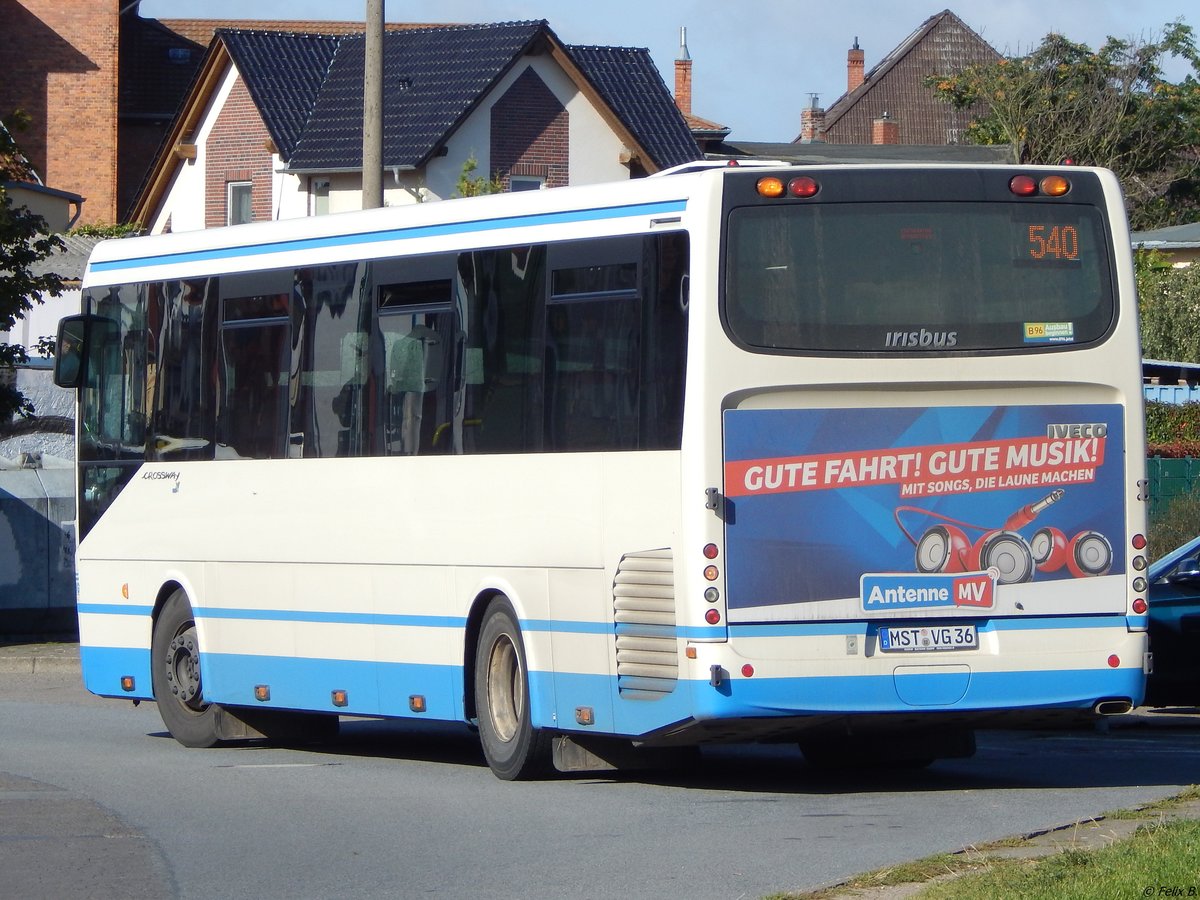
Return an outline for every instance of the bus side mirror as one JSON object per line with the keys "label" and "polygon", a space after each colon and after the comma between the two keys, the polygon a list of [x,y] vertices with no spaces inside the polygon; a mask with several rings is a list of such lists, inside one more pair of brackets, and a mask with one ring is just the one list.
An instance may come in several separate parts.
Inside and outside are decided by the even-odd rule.
{"label": "bus side mirror", "polygon": [[54,366],[54,381],[57,386],[72,389],[77,389],[86,383],[87,371],[88,349],[93,330],[98,323],[108,321],[96,315],[78,315],[63,318],[60,322],[57,337]]}

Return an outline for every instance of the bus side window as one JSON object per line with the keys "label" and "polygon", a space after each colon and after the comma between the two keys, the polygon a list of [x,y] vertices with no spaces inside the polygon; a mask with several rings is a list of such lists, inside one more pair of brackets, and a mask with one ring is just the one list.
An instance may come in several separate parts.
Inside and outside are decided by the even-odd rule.
{"label": "bus side window", "polygon": [[542,376],[546,249],[542,246],[521,246],[462,254],[458,264],[458,300],[464,325],[463,380],[464,391],[463,438],[464,452],[477,453],[535,452],[542,449]]}
{"label": "bus side window", "polygon": [[369,341],[371,306],[366,294],[367,266],[363,263],[345,263],[296,270],[294,274],[292,305],[289,455],[311,457],[358,456],[365,452],[367,397],[369,374]]}
{"label": "bus side window", "polygon": [[453,255],[387,260],[376,267],[375,282],[382,355],[381,365],[382,399],[378,425],[383,455],[423,455],[461,452],[456,422],[459,357],[462,345],[456,326],[453,298]]}
{"label": "bus side window", "polygon": [[642,345],[643,349],[639,448],[644,449],[679,449],[681,445],[687,346],[689,242],[686,231],[647,238],[644,251],[647,274],[643,288],[645,298]]}
{"label": "bus side window", "polygon": [[282,458],[288,455],[289,420],[290,330],[289,304],[290,292],[241,296],[222,296],[221,336],[218,359],[217,458]]}
{"label": "bus side window", "polygon": [[214,451],[213,431],[214,427],[211,367],[204,362],[211,357],[211,336],[215,312],[216,278],[156,283],[149,286],[149,349],[151,376],[151,429],[147,459],[212,459]]}

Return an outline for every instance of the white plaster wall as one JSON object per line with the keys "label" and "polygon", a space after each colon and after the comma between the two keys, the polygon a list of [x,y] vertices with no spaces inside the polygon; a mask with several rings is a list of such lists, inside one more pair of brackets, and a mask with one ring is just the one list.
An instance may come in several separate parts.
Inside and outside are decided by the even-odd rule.
{"label": "white plaster wall", "polygon": [[0,331],[0,343],[14,343],[24,345],[35,361],[34,347],[39,337],[56,335],[60,319],[66,316],[81,313],[81,289],[66,289],[59,297],[40,295],[43,302],[37,303],[18,321],[10,332]]}
{"label": "white plaster wall", "polygon": [[309,215],[308,177],[291,174],[284,171],[284,163],[276,152],[272,157],[272,201],[273,219],[278,220],[301,218]]}
{"label": "white plaster wall", "polygon": [[434,159],[428,165],[425,180],[431,198],[445,199],[453,195],[465,161],[473,155],[479,164],[475,175],[486,175],[490,170],[490,144],[491,110],[527,67],[531,67],[565,108],[569,117],[569,183],[573,185],[628,180],[630,170],[619,161],[624,144],[607,124],[593,105],[548,54],[524,58],[506,74],[475,111],[449,138],[447,156]]}
{"label": "white plaster wall", "polygon": [[235,84],[238,74],[235,66],[230,65],[201,118],[201,125],[193,140],[197,147],[197,155],[194,160],[184,161],[176,169],[175,176],[152,223],[148,223],[148,233],[157,234],[163,233],[169,219],[172,232],[202,230],[205,226],[205,198],[206,146],[216,120]]}

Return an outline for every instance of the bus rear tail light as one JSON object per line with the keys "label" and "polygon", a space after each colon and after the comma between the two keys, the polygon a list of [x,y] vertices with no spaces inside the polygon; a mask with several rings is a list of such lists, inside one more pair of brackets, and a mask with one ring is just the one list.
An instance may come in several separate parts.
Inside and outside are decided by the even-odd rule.
{"label": "bus rear tail light", "polygon": [[1070,183],[1066,178],[1056,175],[1051,175],[1043,178],[1039,183],[1039,187],[1042,194],[1055,197],[1063,196],[1069,192],[1070,188]]}
{"label": "bus rear tail light", "polygon": [[1009,186],[1010,192],[1017,196],[1028,197],[1039,195],[1054,197],[1061,197],[1070,192],[1071,184],[1067,178],[1059,175],[1048,175],[1038,180],[1028,175],[1018,175],[1010,179]]}
{"label": "bus rear tail light", "polygon": [[1009,183],[1010,192],[1018,196],[1032,196],[1036,194],[1037,190],[1037,182],[1031,177],[1027,175],[1017,175],[1012,178]]}
{"label": "bus rear tail light", "polygon": [[791,196],[804,199],[814,197],[819,191],[819,184],[812,178],[808,176],[801,176],[791,179],[788,183],[788,192]]}
{"label": "bus rear tail light", "polygon": [[1148,604],[1144,598],[1138,597],[1133,601],[1132,606],[1133,612],[1136,614],[1141,615],[1146,613],[1148,609]]}
{"label": "bus rear tail light", "polygon": [[773,199],[783,196],[785,192],[785,187],[782,179],[776,176],[766,176],[759,179],[756,185],[757,191],[760,196]]}
{"label": "bus rear tail light", "polygon": [[716,625],[720,623],[721,619],[720,612],[714,608],[709,608],[705,614],[705,621],[711,625]]}
{"label": "bus rear tail light", "polygon": [[704,557],[711,560],[716,558],[719,554],[719,548],[714,542],[704,545],[703,552]]}

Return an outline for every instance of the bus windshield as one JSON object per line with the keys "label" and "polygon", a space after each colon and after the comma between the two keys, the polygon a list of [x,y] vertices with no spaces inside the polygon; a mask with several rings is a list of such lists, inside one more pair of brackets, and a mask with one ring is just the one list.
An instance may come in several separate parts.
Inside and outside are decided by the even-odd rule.
{"label": "bus windshield", "polygon": [[729,215],[726,268],[725,317],[733,338],[752,349],[792,351],[869,352],[1024,350],[1092,342],[1104,336],[1115,319],[1110,263],[1101,211],[1089,204],[990,202],[908,201],[798,204],[737,207]]}

